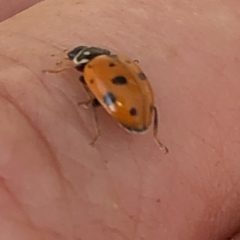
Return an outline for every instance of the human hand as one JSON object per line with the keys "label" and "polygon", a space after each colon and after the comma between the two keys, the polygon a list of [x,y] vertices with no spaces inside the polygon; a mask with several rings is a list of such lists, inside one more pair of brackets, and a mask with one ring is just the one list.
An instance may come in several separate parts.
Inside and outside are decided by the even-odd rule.
{"label": "human hand", "polygon": [[[178,4],[164,1],[118,1],[105,0],[100,3],[96,1],[58,1],[48,0],[1,24],[0,65],[1,122],[0,129],[1,152],[0,163],[1,184],[0,219],[0,239],[37,239],[83,239],[150,239],[179,240],[238,239],[239,171],[240,144],[239,111],[239,45],[239,28],[238,9],[232,1],[223,3],[204,1]],[[125,133],[103,109],[97,110],[102,134],[94,148],[89,145],[95,133],[92,112],[79,107],[77,103],[86,99],[87,95],[78,80],[79,73],[75,69],[59,74],[42,73],[43,69],[54,67],[64,49],[70,49],[81,44],[108,47],[137,59],[149,78],[153,87],[160,116],[159,137],[171,151],[166,155],[154,145],[151,132],[141,136]]]}

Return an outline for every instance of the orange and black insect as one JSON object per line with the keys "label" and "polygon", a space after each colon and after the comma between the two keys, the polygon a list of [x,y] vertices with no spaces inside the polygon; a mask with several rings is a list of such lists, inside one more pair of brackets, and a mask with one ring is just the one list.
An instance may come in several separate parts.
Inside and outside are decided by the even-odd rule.
{"label": "orange and black insect", "polygon": [[95,47],[81,46],[75,48],[68,53],[68,58],[72,60],[77,70],[82,73],[80,79],[89,95],[89,100],[81,104],[91,104],[94,109],[95,119],[97,127],[97,134],[93,140],[92,145],[96,142],[100,134],[95,107],[101,106],[126,129],[132,132],[139,133],[145,132],[149,127],[153,120],[153,134],[158,146],[165,149],[166,153],[168,152],[167,147],[163,145],[157,137],[158,127],[158,114],[157,109],[154,103],[154,98],[152,89],[148,80],[142,69],[138,66],[137,62],[123,55],[118,55],[112,54],[109,50]]}

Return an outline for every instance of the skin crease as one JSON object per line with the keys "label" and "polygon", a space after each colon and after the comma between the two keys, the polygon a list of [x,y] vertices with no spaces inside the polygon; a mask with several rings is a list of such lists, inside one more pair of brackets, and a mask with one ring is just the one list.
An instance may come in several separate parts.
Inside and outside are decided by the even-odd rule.
{"label": "skin crease", "polygon": [[0,22],[22,11],[41,1],[42,0],[17,0],[19,1],[11,0],[0,0],[0,10],[1,8],[0,15]]}
{"label": "skin crease", "polygon": [[[236,1],[162,1],[135,1],[127,0],[113,1],[109,0],[101,1],[49,1],[41,3],[0,24],[0,112],[1,116],[0,135],[0,239],[93,240],[163,239],[168,240],[222,240],[239,240],[240,219],[239,210],[240,142],[239,113],[240,95],[240,50],[239,46],[240,34],[239,8]],[[77,106],[78,102],[86,100],[87,96],[78,80],[79,73],[72,69],[59,74],[42,73],[43,69],[55,68],[55,63],[62,59],[62,50],[72,48],[81,44],[108,47],[138,60],[152,84],[160,117],[159,124],[159,138],[171,150],[167,156],[159,150],[152,139],[152,128],[146,135],[131,135],[122,130],[112,118],[102,109],[97,109],[102,135],[93,149],[89,144],[94,135],[94,124],[92,111]]]}

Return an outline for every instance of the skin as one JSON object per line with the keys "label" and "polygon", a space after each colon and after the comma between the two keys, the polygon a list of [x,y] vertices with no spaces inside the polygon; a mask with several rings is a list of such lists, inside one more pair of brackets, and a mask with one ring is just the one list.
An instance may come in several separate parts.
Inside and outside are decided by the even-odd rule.
{"label": "skin", "polygon": [[0,15],[0,22],[6,19],[11,17],[16,14],[28,8],[37,3],[43,1],[41,0],[17,0],[19,1],[11,0],[0,0],[0,10],[1,8]]}
{"label": "skin", "polygon": [[[0,133],[0,239],[93,240],[123,239],[208,240],[238,240],[240,225],[239,205],[240,183],[240,126],[240,96],[240,51],[239,44],[240,32],[239,5],[237,1],[186,1],[148,1],[148,6],[142,1],[101,1],[60,1],[56,6],[56,1],[47,0],[0,24],[1,37],[0,52],[0,112],[1,116]],[[146,135],[131,135],[122,130],[112,118],[102,109],[97,109],[102,135],[93,149],[89,144],[95,133],[92,111],[79,107],[77,103],[88,98],[78,79],[79,74],[73,68],[58,74],[42,73],[43,69],[55,68],[63,56],[63,51],[81,44],[86,44],[110,48],[139,60],[153,87],[159,115],[159,137],[170,150],[167,156],[155,144],[152,137],[152,128]]]}

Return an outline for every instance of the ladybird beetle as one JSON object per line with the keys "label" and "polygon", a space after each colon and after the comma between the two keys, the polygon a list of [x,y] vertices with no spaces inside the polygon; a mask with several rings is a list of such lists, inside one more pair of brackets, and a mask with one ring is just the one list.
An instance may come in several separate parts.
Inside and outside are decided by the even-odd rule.
{"label": "ladybird beetle", "polygon": [[[158,125],[158,116],[157,109],[154,104],[153,92],[149,82],[145,74],[137,64],[138,61],[135,61],[123,55],[118,55],[112,54],[109,50],[96,47],[79,46],[67,53],[69,59],[73,61],[76,69],[82,73],[80,79],[89,95],[90,99],[86,102],[80,103],[81,104],[90,104],[94,107],[101,106],[128,131],[138,133],[142,133],[146,131],[151,124],[153,118],[153,135],[159,147],[164,148],[166,153],[168,153],[168,148],[161,143],[157,137]],[[100,135],[96,111],[94,109],[94,114],[97,132],[96,136],[93,140],[92,144],[95,143]]]}

